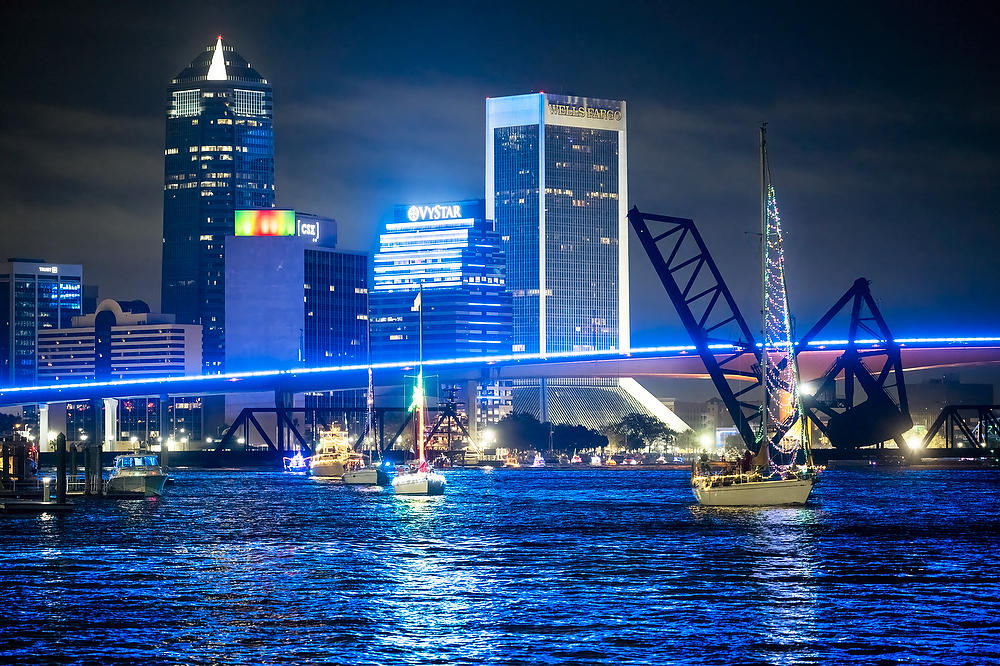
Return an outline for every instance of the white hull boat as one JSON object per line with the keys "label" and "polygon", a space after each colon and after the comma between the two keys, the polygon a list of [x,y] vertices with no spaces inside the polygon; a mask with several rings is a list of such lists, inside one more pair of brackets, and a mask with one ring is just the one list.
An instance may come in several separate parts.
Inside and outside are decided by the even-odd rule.
{"label": "white hull boat", "polygon": [[141,496],[145,497],[162,496],[164,492],[164,486],[168,477],[163,468],[159,466],[158,456],[150,455],[135,454],[115,457],[115,466],[111,476],[106,485],[105,494],[111,496]]}
{"label": "white hull boat", "polygon": [[346,471],[346,467],[344,461],[328,454],[320,454],[313,457],[310,467],[310,475],[315,477],[341,479]]}
{"label": "white hull boat", "polygon": [[348,439],[348,433],[334,425],[327,430],[321,431],[315,454],[309,459],[309,474],[314,477],[336,480],[341,480],[345,473],[354,464],[360,464],[360,455],[354,451]]}
{"label": "white hull boat", "polygon": [[692,486],[695,496],[702,505],[711,506],[772,506],[805,504],[809,497],[815,482],[815,477],[811,476],[769,480],[738,475],[739,476],[709,476],[693,477]]}
{"label": "white hull boat", "polygon": [[443,495],[446,483],[444,476],[431,472],[418,472],[399,474],[393,478],[392,485],[395,493],[399,495]]}
{"label": "white hull boat", "polygon": [[369,486],[384,486],[389,485],[389,478],[385,471],[375,466],[364,467],[345,471],[342,477],[342,482],[346,485]]}

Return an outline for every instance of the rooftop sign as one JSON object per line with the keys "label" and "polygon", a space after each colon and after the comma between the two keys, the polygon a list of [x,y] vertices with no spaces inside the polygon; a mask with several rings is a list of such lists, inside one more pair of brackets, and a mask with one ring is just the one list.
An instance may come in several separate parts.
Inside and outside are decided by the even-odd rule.
{"label": "rooftop sign", "polygon": [[235,210],[235,236],[297,236],[297,228],[294,210],[272,209],[262,209],[258,210]]}
{"label": "rooftop sign", "polygon": [[436,202],[424,204],[414,204],[396,205],[394,213],[394,223],[408,223],[421,225],[432,222],[467,219],[482,219],[485,214],[485,201],[476,199],[458,201]]}

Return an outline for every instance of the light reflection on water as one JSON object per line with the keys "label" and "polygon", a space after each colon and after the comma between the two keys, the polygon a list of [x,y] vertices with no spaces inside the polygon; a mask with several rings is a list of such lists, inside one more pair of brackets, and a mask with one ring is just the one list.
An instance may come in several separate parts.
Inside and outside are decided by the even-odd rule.
{"label": "light reflection on water", "polygon": [[810,505],[800,508],[718,509],[694,504],[685,473],[622,471],[449,471],[446,496],[396,498],[388,491],[361,490],[276,473],[180,471],[166,499],[85,503],[73,515],[0,517],[1,656],[38,661],[57,654],[78,662],[151,661],[186,663],[371,663],[594,662],[806,663],[908,659],[924,663],[988,661],[1000,651],[1000,576],[990,557],[1000,548],[999,475],[994,472],[826,473]]}

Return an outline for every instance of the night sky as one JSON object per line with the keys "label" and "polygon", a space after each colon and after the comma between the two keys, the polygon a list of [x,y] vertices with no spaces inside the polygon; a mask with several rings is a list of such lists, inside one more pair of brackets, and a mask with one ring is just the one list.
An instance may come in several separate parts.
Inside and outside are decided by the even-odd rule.
{"label": "night sky", "polygon": [[[571,3],[464,3],[426,7],[419,4],[183,3],[3,3],[6,47],[1,129],[2,256],[37,256],[53,262],[83,263],[87,283],[99,283],[102,297],[143,298],[159,309],[165,85],[220,32],[274,85],[277,205],[335,216],[344,249],[374,250],[377,231],[396,203],[483,197],[485,97],[539,91],[628,100],[630,202],[644,210],[695,218],[748,319],[759,316],[757,125],[767,119],[772,171],[785,230],[791,306],[801,333],[860,276],[866,276],[896,335],[1000,335],[998,267],[1000,183],[999,13],[989,3],[797,4],[640,4],[580,1]],[[634,344],[668,344],[687,340],[634,236],[631,265]]]}

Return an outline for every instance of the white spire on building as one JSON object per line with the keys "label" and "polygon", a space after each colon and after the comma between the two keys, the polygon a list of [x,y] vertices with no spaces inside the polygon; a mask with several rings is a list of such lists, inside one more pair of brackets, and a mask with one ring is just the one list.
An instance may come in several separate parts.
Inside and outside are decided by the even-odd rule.
{"label": "white spire on building", "polygon": [[217,41],[211,64],[207,76],[207,80],[219,80],[223,81],[227,80],[227,76],[223,52],[222,39],[220,34]]}

